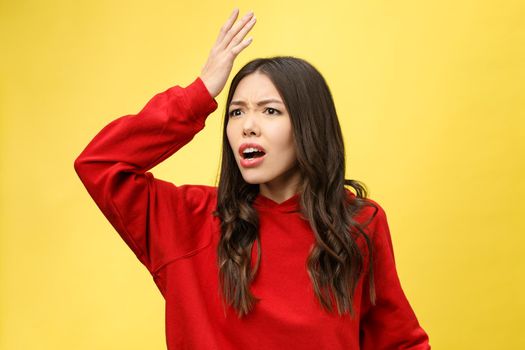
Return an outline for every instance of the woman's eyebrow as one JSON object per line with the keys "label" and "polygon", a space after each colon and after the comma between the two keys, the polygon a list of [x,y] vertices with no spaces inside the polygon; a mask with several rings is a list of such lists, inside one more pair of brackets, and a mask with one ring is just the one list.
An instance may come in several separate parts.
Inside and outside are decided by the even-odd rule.
{"label": "woman's eyebrow", "polygon": [[[276,103],[283,104],[282,101],[275,99],[267,99],[257,102],[258,107],[259,106],[272,102]],[[239,105],[246,106],[247,104],[247,103],[241,100],[237,100],[235,101],[231,101],[230,106],[233,105]]]}

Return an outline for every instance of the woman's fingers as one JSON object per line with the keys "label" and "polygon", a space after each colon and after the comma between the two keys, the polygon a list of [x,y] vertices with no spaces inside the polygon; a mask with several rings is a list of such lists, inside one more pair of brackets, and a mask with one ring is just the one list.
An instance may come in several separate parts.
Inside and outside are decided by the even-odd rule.
{"label": "woman's fingers", "polygon": [[236,36],[239,32],[250,20],[253,15],[253,11],[250,11],[239,21],[232,26],[226,33],[222,41],[220,42],[219,47],[223,49],[229,47],[232,40],[234,36]]}
{"label": "woman's fingers", "polygon": [[239,8],[235,8],[231,14],[227,21],[221,28],[218,36],[216,41],[216,45],[219,45],[222,41],[227,32],[229,31],[235,21],[237,17],[239,12]]}
{"label": "woman's fingers", "polygon": [[207,89],[214,98],[221,92],[224,87],[232,68],[236,56],[246,47],[251,43],[251,38],[243,40],[255,23],[255,17],[252,11],[248,12],[244,17],[235,23],[239,10],[236,8],[222,27],[218,36],[216,42],[210,51],[208,58],[204,66],[202,67],[200,77]]}
{"label": "woman's fingers", "polygon": [[248,38],[236,46],[234,46],[231,50],[231,51],[235,57],[236,56],[246,47],[252,42],[252,38]]}
{"label": "woman's fingers", "polygon": [[239,45],[239,43],[243,40],[246,35],[256,23],[256,18],[254,15],[246,24],[234,37],[228,46],[227,49],[231,49]]}

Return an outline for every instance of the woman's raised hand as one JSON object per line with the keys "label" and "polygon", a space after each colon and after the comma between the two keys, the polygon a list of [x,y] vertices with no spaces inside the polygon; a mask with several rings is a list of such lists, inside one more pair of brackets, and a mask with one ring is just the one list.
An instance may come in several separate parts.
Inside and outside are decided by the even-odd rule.
{"label": "woman's raised hand", "polygon": [[237,18],[239,10],[236,8],[222,27],[221,27],[219,35],[199,76],[210,93],[214,98],[221,92],[225,85],[229,75],[232,69],[234,60],[241,51],[251,43],[251,38],[243,40],[246,35],[255,24],[256,19],[252,11],[248,12],[244,17],[234,24]]}

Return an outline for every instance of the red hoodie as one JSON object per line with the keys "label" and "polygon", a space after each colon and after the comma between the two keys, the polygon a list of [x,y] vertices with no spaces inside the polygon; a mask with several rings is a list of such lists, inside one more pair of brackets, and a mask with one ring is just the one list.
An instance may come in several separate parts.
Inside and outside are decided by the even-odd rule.
{"label": "red hoodie", "polygon": [[[178,185],[155,178],[148,170],[169,157],[190,141],[205,125],[205,119],[219,106],[199,77],[186,87],[174,86],[154,96],[138,114],[122,116],[106,125],[91,141],[74,162],[75,170],[95,203],[152,276],[166,302],[166,332],[168,349],[222,350],[227,349],[364,349],[369,350],[392,349],[430,349],[427,335],[421,327],[402,289],[396,270],[393,249],[385,212],[375,201],[368,199],[380,209],[365,230],[372,240],[375,251],[374,262],[376,293],[376,305],[371,307],[365,275],[360,278],[354,297],[355,318],[338,315],[336,310],[331,314],[322,309],[315,295],[305,265],[311,246],[316,242],[308,222],[299,217],[299,193],[280,204],[259,194],[253,204],[259,214],[261,249],[260,269],[250,287],[253,294],[261,300],[245,318],[239,319],[233,308],[224,306],[219,291],[216,247],[220,237],[220,221],[211,214],[217,206],[217,187],[202,185]],[[373,214],[373,208],[365,207],[356,218],[359,222],[367,219]],[[255,262],[256,248],[251,252]]]}

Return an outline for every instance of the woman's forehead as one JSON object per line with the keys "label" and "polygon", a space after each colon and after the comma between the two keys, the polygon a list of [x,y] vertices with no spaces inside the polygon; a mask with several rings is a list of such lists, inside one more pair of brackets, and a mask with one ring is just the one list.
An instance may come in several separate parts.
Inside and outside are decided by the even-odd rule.
{"label": "woman's forehead", "polygon": [[266,75],[258,73],[254,73],[245,77],[239,82],[233,95],[232,100],[243,101],[250,101],[256,103],[262,100],[269,99],[275,99],[281,101],[280,95],[273,83]]}

